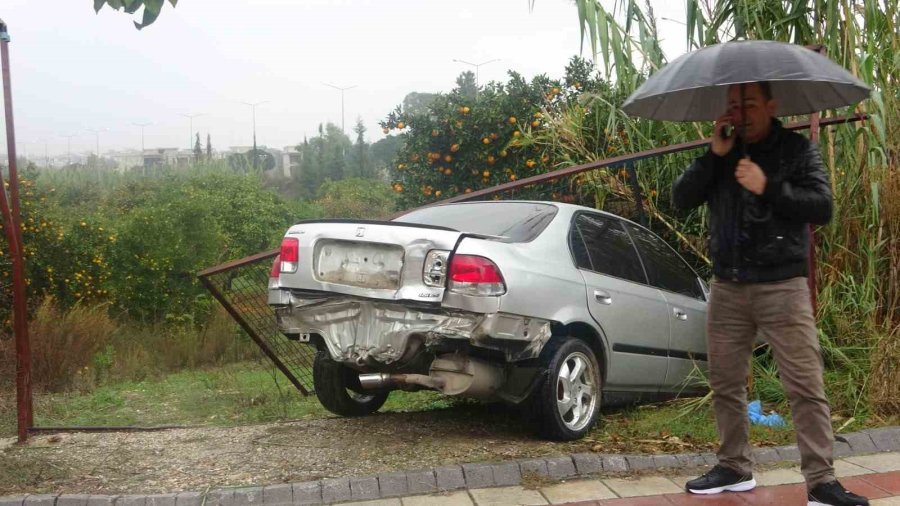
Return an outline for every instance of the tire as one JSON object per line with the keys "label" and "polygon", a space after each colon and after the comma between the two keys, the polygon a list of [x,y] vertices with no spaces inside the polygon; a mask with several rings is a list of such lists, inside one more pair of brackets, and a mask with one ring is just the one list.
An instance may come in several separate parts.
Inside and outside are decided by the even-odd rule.
{"label": "tire", "polygon": [[348,417],[366,416],[379,410],[387,400],[389,392],[359,393],[359,382],[354,371],[331,359],[326,352],[320,352],[316,354],[313,366],[313,379],[315,392],[318,399],[327,410],[339,416]]}
{"label": "tire", "polygon": [[[601,401],[601,381],[600,368],[594,353],[590,346],[582,340],[573,337],[549,343],[542,360],[546,371],[545,377],[535,392],[535,405],[538,421],[539,434],[543,437],[554,440],[570,441],[583,437],[598,420]],[[577,367],[581,369],[581,374],[572,369]]]}

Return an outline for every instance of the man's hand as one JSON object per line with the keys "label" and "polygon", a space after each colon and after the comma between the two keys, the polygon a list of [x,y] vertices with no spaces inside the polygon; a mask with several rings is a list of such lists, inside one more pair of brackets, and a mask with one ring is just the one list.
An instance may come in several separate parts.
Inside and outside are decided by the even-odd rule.
{"label": "man's hand", "polygon": [[734,130],[729,137],[723,139],[723,131],[725,127],[733,127],[730,113],[726,113],[719,117],[715,122],[714,133],[711,142],[711,149],[713,153],[721,157],[725,156],[730,152],[734,145],[736,136]]}
{"label": "man's hand", "polygon": [[760,167],[748,158],[739,160],[735,172],[735,177],[740,185],[749,191],[757,195],[761,195],[765,188],[767,180],[766,176]]}

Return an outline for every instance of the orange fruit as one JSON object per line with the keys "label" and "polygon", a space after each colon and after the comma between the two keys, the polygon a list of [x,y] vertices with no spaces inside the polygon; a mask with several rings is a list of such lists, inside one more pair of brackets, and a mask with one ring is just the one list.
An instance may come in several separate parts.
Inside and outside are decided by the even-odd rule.
{"label": "orange fruit", "polygon": [[501,150],[499,154],[500,154],[501,157],[506,157],[507,155],[507,151],[505,150]]}
{"label": "orange fruit", "polygon": [[526,162],[526,166],[529,168],[533,168],[536,164],[535,160],[529,159]]}
{"label": "orange fruit", "polygon": [[491,139],[495,140],[499,138],[499,135],[496,133],[491,133],[490,136]]}
{"label": "orange fruit", "polygon": [[553,87],[551,91],[554,94],[559,94],[560,92],[560,88],[558,87]]}
{"label": "orange fruit", "polygon": [[490,176],[490,172],[488,170],[484,170],[482,174],[483,178],[489,178]]}
{"label": "orange fruit", "polygon": [[463,114],[467,114],[470,112],[470,108],[468,106],[464,106],[461,111]]}
{"label": "orange fruit", "polygon": [[448,163],[452,162],[453,158],[450,154],[444,156],[444,160],[447,164]]}
{"label": "orange fruit", "polygon": [[495,158],[493,155],[489,155],[487,158],[487,160],[488,164],[492,164],[495,162]]}
{"label": "orange fruit", "polygon": [[389,133],[389,129],[385,127],[384,129],[383,127],[383,132],[384,134],[388,134]]}
{"label": "orange fruit", "polygon": [[460,145],[458,144],[454,144],[450,147],[450,151],[455,153],[456,152],[460,149]]}
{"label": "orange fruit", "polygon": [[398,129],[404,129],[406,125],[405,124],[405,123],[401,121],[401,122],[398,123],[397,126]]}
{"label": "orange fruit", "polygon": [[438,191],[435,191],[434,196],[439,198],[441,196],[442,192],[440,190],[436,190]]}
{"label": "orange fruit", "polygon": [[535,120],[531,123],[532,127],[536,128],[540,126],[540,122],[539,120]]}
{"label": "orange fruit", "polygon": [[544,154],[541,158],[541,161],[545,163],[549,161],[549,159],[550,159],[548,155]]}
{"label": "orange fruit", "polygon": [[436,129],[433,129],[431,132],[431,136],[434,137],[438,137],[440,132]]}
{"label": "orange fruit", "polygon": [[512,181],[516,181],[517,179],[517,178],[516,174],[511,174],[509,177],[510,180]]}
{"label": "orange fruit", "polygon": [[452,170],[449,168],[448,168],[443,171],[444,175],[448,176],[452,175]]}
{"label": "orange fruit", "polygon": [[482,140],[483,144],[487,145],[491,143],[491,139],[487,137],[484,137]]}
{"label": "orange fruit", "polygon": [[472,189],[470,188],[466,188],[465,191],[465,193],[471,193],[472,191]]}
{"label": "orange fruit", "polygon": [[521,132],[517,130],[512,133],[513,138],[514,137],[519,137],[521,134]]}
{"label": "orange fruit", "polygon": [[517,123],[517,119],[515,116],[511,116],[508,118],[508,122],[513,125]]}

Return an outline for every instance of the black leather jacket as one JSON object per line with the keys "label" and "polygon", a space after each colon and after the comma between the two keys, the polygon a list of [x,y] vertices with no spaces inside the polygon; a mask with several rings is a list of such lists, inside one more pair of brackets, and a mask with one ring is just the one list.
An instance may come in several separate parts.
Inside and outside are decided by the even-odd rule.
{"label": "black leather jacket", "polygon": [[758,196],[742,188],[735,179],[734,171],[741,154],[741,147],[738,143],[725,157],[719,157],[710,151],[695,160],[688,170],[677,179],[673,186],[673,201],[676,208],[691,209],[708,202],[710,211],[710,248],[714,274],[720,278],[742,282],[770,282],[808,275],[809,224],[826,224],[832,216],[832,192],[817,146],[804,136],[784,129],[779,121],[773,120],[772,130],[764,140],[747,146],[747,154],[766,174],[767,181],[763,194]]}

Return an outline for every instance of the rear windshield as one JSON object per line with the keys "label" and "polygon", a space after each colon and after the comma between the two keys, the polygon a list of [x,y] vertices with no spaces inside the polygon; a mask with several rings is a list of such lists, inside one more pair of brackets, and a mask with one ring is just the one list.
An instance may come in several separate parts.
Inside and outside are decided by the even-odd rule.
{"label": "rear windshield", "polygon": [[557,207],[549,204],[520,202],[487,202],[479,203],[453,204],[426,208],[413,211],[394,220],[399,222],[442,226],[463,232],[506,237],[509,242],[527,242],[537,237],[557,214]]}

